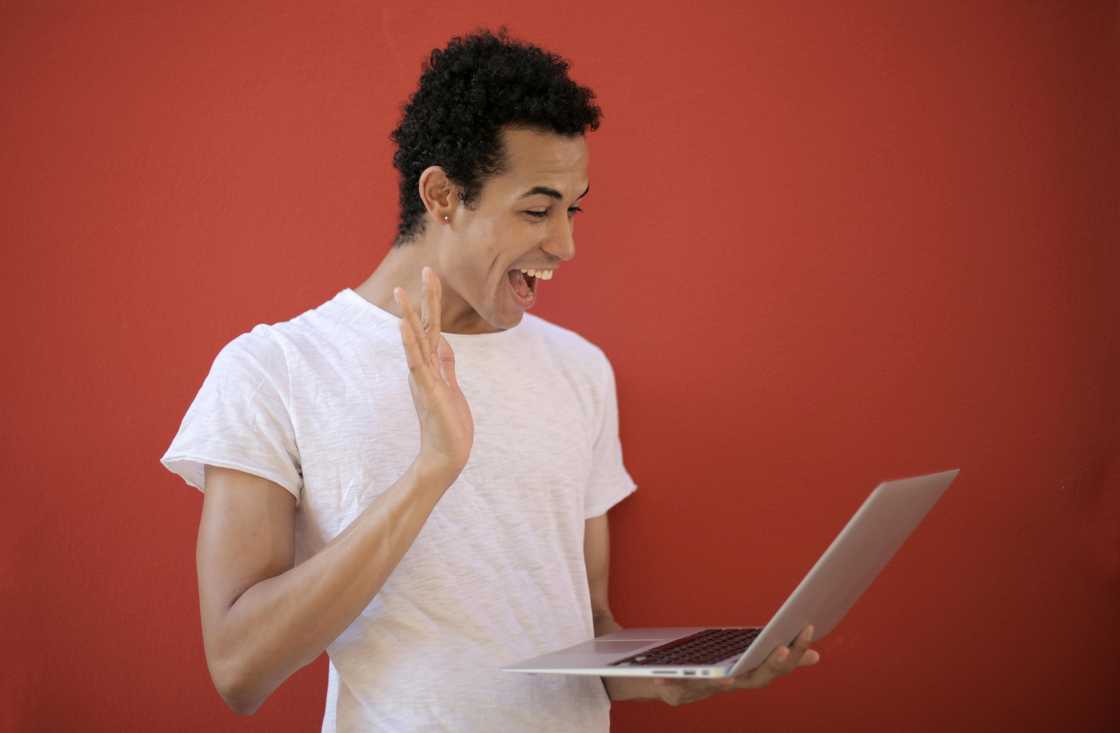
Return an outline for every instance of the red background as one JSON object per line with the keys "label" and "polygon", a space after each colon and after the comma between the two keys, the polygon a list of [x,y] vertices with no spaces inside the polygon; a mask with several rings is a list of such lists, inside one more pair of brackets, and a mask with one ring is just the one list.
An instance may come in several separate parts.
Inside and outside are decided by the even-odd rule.
{"label": "red background", "polygon": [[5,339],[3,447],[6,478],[0,725],[5,730],[318,731],[325,692],[326,657],[296,674],[251,718],[236,718],[212,689],[202,652],[194,552],[202,496],[157,463],[221,345],[258,323],[286,320],[366,278],[395,233],[396,181],[388,138],[429,50],[484,23],[570,58],[573,78],[597,91],[604,125],[590,136],[592,192],[581,215],[577,259],[544,288],[536,312],[601,344],[617,369],[625,463],[642,488],[613,513],[612,605],[623,625],[764,622],[879,480],[960,467],[958,481],[821,649],[822,663],[770,686],[674,709],[655,703],[615,703],[614,730],[1103,730],[1120,722],[1115,694],[1120,678],[1120,469],[1118,436],[1120,167],[1117,3],[664,3],[637,8],[579,1],[533,9],[520,2],[393,3],[5,3],[0,11]]}

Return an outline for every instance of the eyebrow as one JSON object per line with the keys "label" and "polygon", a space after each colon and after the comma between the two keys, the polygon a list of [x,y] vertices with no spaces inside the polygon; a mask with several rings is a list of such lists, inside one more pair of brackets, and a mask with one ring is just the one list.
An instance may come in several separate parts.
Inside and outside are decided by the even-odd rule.
{"label": "eyebrow", "polygon": [[[531,189],[520,196],[519,199],[539,194],[544,194],[556,199],[562,199],[563,197],[560,192],[552,188],[544,186],[536,186]],[[576,200],[579,200],[588,194],[590,190],[590,183],[585,190]]]}

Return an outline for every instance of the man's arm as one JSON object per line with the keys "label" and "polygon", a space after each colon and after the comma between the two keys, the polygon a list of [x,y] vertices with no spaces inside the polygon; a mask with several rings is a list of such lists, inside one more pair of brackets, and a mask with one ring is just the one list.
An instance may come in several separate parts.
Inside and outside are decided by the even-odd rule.
{"label": "man's arm", "polygon": [[270,481],[238,470],[205,466],[205,496],[198,536],[197,557],[201,615],[206,661],[216,688],[232,710],[245,716],[254,713],[274,690],[296,671],[315,660],[366,607],[413,542],[449,482],[444,475],[429,473],[416,461],[395,484],[371,502],[352,523],[315,555],[294,566],[293,533],[296,500],[286,489]]}
{"label": "man's arm", "polygon": [[[609,559],[609,531],[607,513],[585,521],[584,551],[594,623],[594,632],[596,637],[622,629],[615,620],[609,606],[608,591]],[[659,699],[651,678],[619,677],[601,677],[611,700]]]}

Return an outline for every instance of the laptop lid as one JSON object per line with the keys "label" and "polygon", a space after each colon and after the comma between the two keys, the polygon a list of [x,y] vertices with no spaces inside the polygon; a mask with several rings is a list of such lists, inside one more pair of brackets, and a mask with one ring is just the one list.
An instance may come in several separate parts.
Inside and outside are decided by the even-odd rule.
{"label": "laptop lid", "polygon": [[894,555],[959,473],[960,468],[927,475],[884,481],[876,487],[751,645],[732,667],[731,674],[756,668],[777,646],[791,644],[806,625],[814,624],[814,641],[822,639],[834,628]]}
{"label": "laptop lid", "polygon": [[[833,629],[906,540],[959,473],[959,468],[938,473],[880,482],[743,654],[720,662],[718,666],[696,665],[702,675],[716,677],[744,672],[759,666],[780,645],[790,644],[807,624],[814,624],[814,641],[824,638]],[[708,627],[636,628],[632,627],[501,668],[505,671],[613,676],[634,676],[688,674],[679,664],[659,663],[655,666],[613,666],[633,653],[704,630]]]}

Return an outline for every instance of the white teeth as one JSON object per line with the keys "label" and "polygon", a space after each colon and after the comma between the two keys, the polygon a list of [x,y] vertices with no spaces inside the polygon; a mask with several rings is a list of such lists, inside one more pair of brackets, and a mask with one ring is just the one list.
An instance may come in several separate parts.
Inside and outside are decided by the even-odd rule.
{"label": "white teeth", "polygon": [[554,270],[536,270],[519,268],[522,272],[530,275],[536,278],[544,280],[551,280]]}

